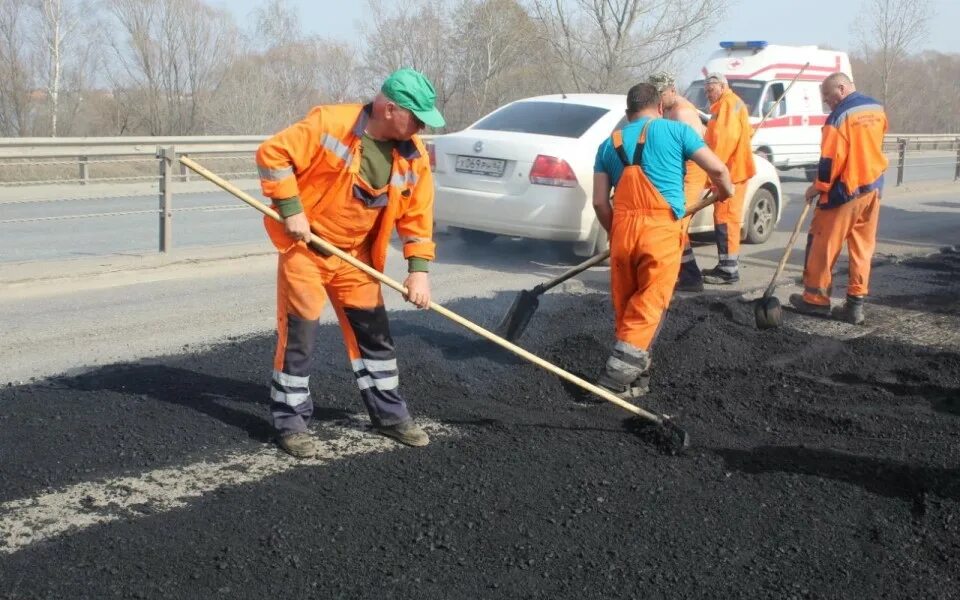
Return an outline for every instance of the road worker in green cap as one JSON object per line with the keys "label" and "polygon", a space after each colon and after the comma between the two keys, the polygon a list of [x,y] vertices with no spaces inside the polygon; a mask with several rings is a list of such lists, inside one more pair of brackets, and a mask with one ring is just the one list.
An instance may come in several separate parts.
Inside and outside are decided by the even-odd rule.
{"label": "road worker in green cap", "polygon": [[435,245],[432,240],[434,187],[427,152],[418,134],[427,126],[440,128],[446,124],[437,108],[435,88],[424,75],[412,69],[400,69],[385,79],[380,92],[369,104],[318,105],[306,117],[262,143],[256,156],[262,191],[283,218],[283,224],[265,218],[267,233],[278,250],[277,343],[270,381],[270,409],[280,448],[296,458],[314,457],[320,448],[308,428],[313,409],[309,382],[320,315],[328,299],[337,314],[358,389],[375,431],[409,446],[424,446],[430,441],[426,433],[413,421],[399,386],[399,370],[379,282],[361,271],[308,246],[312,232],[379,271],[384,270],[389,243],[394,230],[398,233],[408,265],[407,300],[423,309],[430,303],[429,262],[435,258]]}

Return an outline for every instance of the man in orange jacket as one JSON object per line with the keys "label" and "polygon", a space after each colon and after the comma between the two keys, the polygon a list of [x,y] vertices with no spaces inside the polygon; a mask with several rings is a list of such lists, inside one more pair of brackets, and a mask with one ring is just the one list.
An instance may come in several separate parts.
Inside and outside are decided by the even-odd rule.
{"label": "man in orange jacket", "polygon": [[[822,131],[821,157],[819,163],[817,180],[805,191],[805,200],[817,203],[809,230],[803,276],[804,292],[790,296],[790,303],[801,312],[834,317],[857,325],[864,322],[863,303],[868,291],[872,256],[875,249],[880,200],[888,161],[882,150],[883,139],[888,125],[884,110],[878,101],[858,92],[848,75],[838,72],[827,77],[821,85],[822,99],[832,110]],[[831,309],[832,271],[845,241],[849,255],[849,279],[845,304]]]}
{"label": "man in orange jacket", "polygon": [[739,282],[739,254],[744,205],[747,182],[756,172],[751,143],[753,130],[749,122],[749,114],[745,104],[728,86],[726,78],[721,73],[709,73],[705,80],[705,93],[710,104],[711,118],[707,125],[704,137],[707,144],[726,165],[735,186],[735,193],[727,202],[715,205],[714,210],[715,233],[718,252],[718,265],[703,275],[705,283],[725,285]]}
{"label": "man in orange jacket", "polygon": [[[692,103],[677,92],[674,75],[667,72],[659,72],[649,77],[648,82],[656,87],[660,93],[663,106],[663,118],[686,123],[702,138],[706,131],[698,110]],[[703,291],[703,275],[697,264],[688,233],[691,217],[685,217],[682,221],[683,234],[680,272],[675,290],[679,291],[696,292]],[[705,192],[705,187],[708,178],[706,172],[691,160],[685,164],[684,185],[684,193],[687,207],[698,201]]]}
{"label": "man in orange jacket", "polygon": [[[717,188],[718,200],[723,201],[734,191],[726,167],[693,129],[684,123],[664,119],[661,95],[655,86],[643,82],[628,90],[626,115],[629,123],[599,146],[594,168],[593,205],[600,223],[610,236],[611,298],[614,310],[616,342],[597,383],[624,398],[642,395],[649,389],[650,352],[674,291],[680,267],[683,227],[681,223],[687,209],[683,182],[685,161],[691,160],[704,170]],[[612,206],[610,196],[611,187],[615,188]]]}
{"label": "man in orange jacket", "polygon": [[263,192],[283,217],[283,224],[265,218],[267,232],[278,250],[277,343],[270,388],[272,418],[283,450],[299,459],[314,456],[319,447],[306,430],[313,411],[309,383],[319,317],[328,297],[336,313],[360,394],[376,431],[411,446],[425,446],[430,440],[424,431],[413,422],[400,390],[396,354],[378,280],[334,257],[308,247],[311,232],[382,272],[392,231],[398,232],[409,267],[407,300],[424,309],[431,302],[427,268],[436,251],[432,239],[434,190],[427,152],[417,134],[427,125],[441,128],[445,123],[435,106],[435,90],[425,76],[411,69],[401,69],[388,77],[372,103],[316,106],[304,119],[273,136],[259,147],[256,157]]}

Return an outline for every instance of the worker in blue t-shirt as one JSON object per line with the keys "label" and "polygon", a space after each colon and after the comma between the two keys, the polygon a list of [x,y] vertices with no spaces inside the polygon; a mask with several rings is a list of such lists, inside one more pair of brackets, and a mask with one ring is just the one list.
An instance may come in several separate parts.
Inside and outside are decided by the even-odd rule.
{"label": "worker in blue t-shirt", "polygon": [[[649,390],[650,351],[678,278],[682,248],[681,220],[686,210],[684,187],[685,161],[691,160],[707,172],[720,202],[728,198],[734,191],[727,168],[688,124],[663,119],[662,99],[656,87],[647,82],[632,86],[627,95],[627,125],[601,144],[596,155],[593,194],[593,205],[600,223],[609,234],[611,254],[611,296],[614,310],[616,343],[598,383],[623,398],[640,396]],[[610,189],[615,188],[611,205]]]}

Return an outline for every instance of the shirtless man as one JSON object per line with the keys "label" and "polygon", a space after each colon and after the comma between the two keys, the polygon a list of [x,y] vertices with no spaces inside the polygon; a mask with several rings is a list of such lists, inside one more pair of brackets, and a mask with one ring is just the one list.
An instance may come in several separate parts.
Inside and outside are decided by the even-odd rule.
{"label": "shirtless man", "polygon": [[[671,73],[659,72],[649,77],[648,82],[656,87],[661,96],[664,118],[688,124],[702,139],[706,128],[700,118],[700,113],[692,103],[677,92],[674,77]],[[675,290],[696,292],[703,291],[703,276],[696,262],[687,231],[692,217],[685,217],[682,224],[683,247],[680,272]],[[687,207],[696,202],[702,196],[707,180],[707,174],[692,161],[687,161],[684,182],[684,193]]]}

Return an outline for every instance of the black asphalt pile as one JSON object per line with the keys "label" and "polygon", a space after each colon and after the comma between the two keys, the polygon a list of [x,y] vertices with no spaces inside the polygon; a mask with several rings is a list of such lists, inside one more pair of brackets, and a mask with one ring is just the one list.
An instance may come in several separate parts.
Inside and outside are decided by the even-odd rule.
{"label": "black asphalt pile", "polygon": [[[415,413],[455,427],[461,433],[420,450],[402,450],[291,471],[254,485],[220,490],[183,509],[119,521],[38,544],[0,558],[0,598],[210,597],[599,598],[957,598],[960,581],[960,354],[867,335],[843,341],[799,332],[789,326],[757,331],[751,305],[730,297],[697,297],[676,302],[657,344],[651,394],[639,403],[654,412],[674,415],[691,434],[694,446],[683,456],[666,456],[627,426],[628,413],[572,389],[556,378],[426,312],[395,313],[393,323],[401,361],[401,383]],[[265,416],[265,385],[274,339],[257,336],[209,350],[112,367],[0,391],[1,502],[73,483],[218,457],[225,452],[261,448],[271,435]],[[612,320],[606,296],[547,294],[520,344],[586,378],[598,374],[611,344]],[[321,355],[312,385],[321,418],[359,411],[359,403],[336,326],[322,328]],[[515,297],[504,292],[497,299],[454,302],[449,308],[492,325]],[[937,294],[911,297],[911,310],[957,311]],[[956,258],[943,254],[938,267],[917,266],[919,277],[941,277],[952,269]]]}

